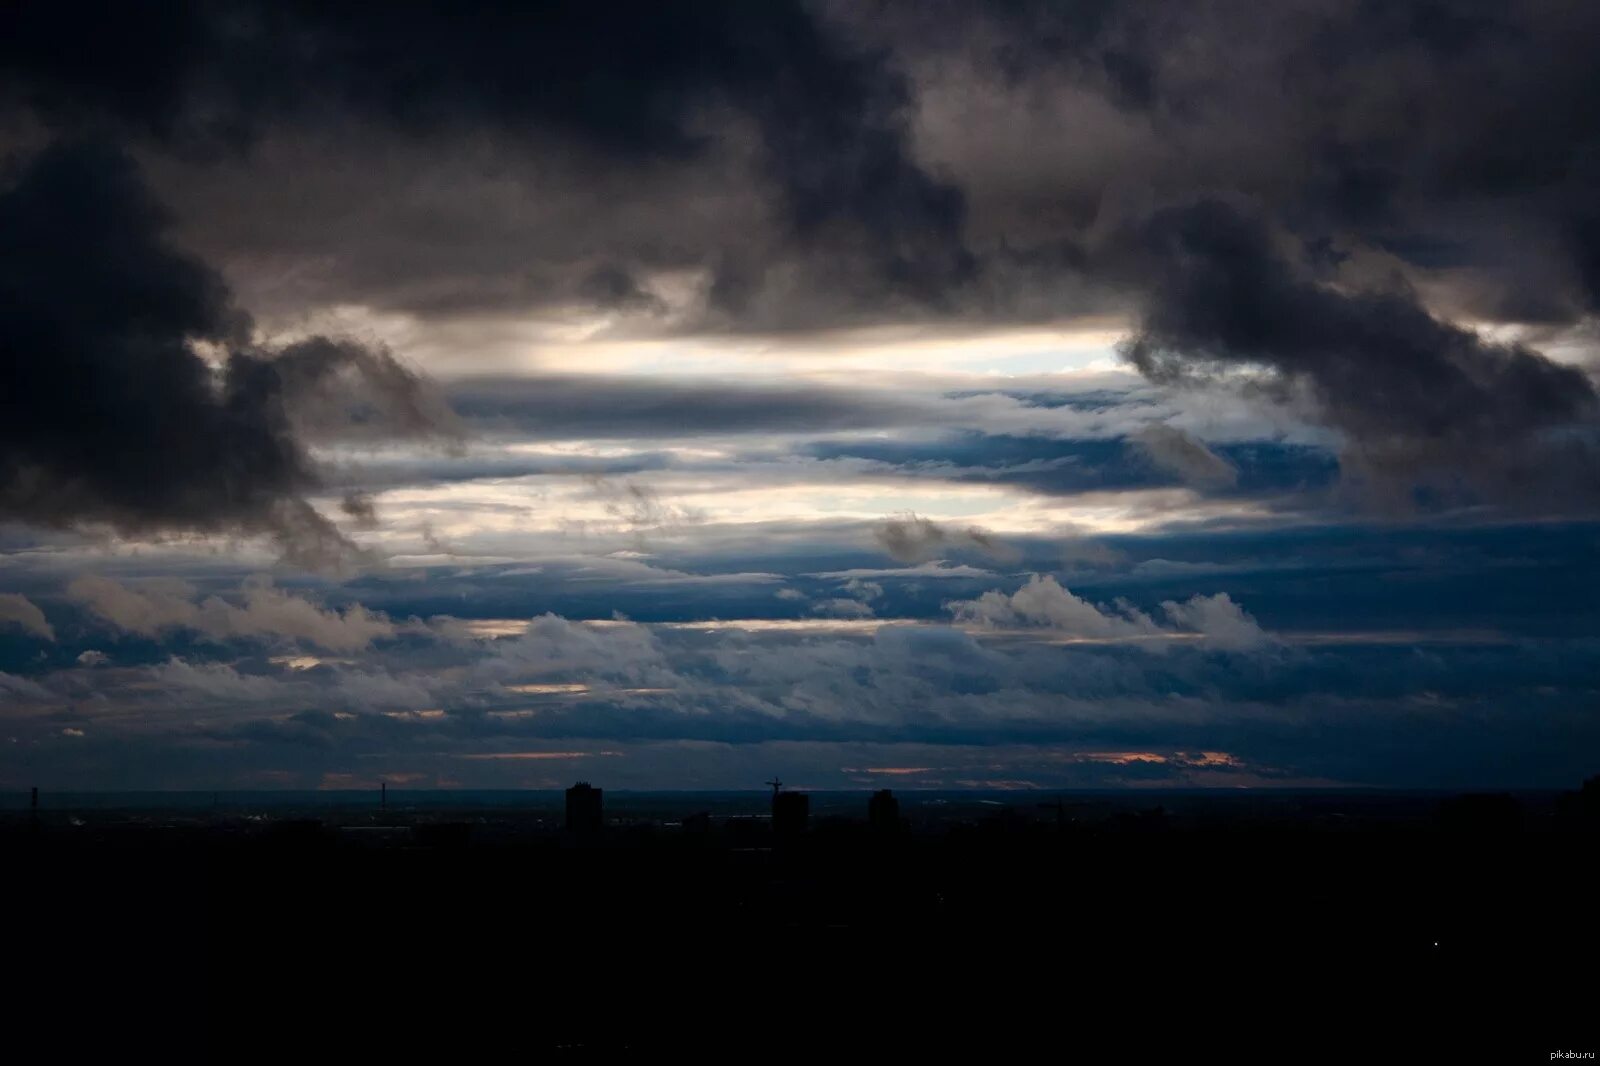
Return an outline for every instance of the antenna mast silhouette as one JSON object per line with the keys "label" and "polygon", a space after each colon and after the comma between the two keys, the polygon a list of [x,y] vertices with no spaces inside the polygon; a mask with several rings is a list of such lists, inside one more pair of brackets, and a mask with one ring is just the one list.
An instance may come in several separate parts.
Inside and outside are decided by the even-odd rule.
{"label": "antenna mast silhouette", "polygon": [[781,790],[782,784],[781,780],[775,776],[772,780],[765,782],[765,783],[773,788],[774,798]]}

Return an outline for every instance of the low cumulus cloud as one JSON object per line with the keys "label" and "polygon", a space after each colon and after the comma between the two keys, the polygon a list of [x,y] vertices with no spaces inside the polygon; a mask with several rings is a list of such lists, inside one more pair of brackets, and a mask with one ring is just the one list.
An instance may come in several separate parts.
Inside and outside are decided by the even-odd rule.
{"label": "low cumulus cloud", "polygon": [[1270,644],[1272,640],[1251,615],[1225,593],[1197,595],[1184,602],[1164,601],[1161,606],[1169,620],[1180,629],[1200,634],[1210,646],[1228,650],[1242,651],[1255,649]]}
{"label": "low cumulus cloud", "polygon": [[20,594],[0,593],[0,626],[13,626],[40,638],[53,641],[55,637],[54,629],[40,609],[28,599]]}
{"label": "low cumulus cloud", "polygon": [[302,699],[315,695],[306,685],[287,686],[277,678],[242,673],[232,665],[225,663],[192,662],[174,655],[165,662],[148,670],[148,678],[166,692],[188,703],[203,701],[207,704],[266,704],[282,702],[286,696],[297,693]]}
{"label": "low cumulus cloud", "polygon": [[822,616],[841,619],[867,619],[875,617],[875,611],[869,603],[857,598],[836,597],[819,601],[812,606],[812,613]]}
{"label": "low cumulus cloud", "polygon": [[1033,574],[1023,586],[1011,594],[992,589],[973,600],[953,601],[945,605],[959,623],[990,628],[1040,628],[1065,637],[1093,640],[1129,640],[1147,642],[1149,647],[1160,650],[1164,642],[1196,635],[1213,648],[1242,651],[1263,647],[1272,642],[1256,621],[1224,592],[1210,596],[1197,595],[1183,603],[1167,601],[1161,606],[1171,625],[1163,625],[1124,599],[1109,605],[1096,605],[1059,584],[1053,576]]}
{"label": "low cumulus cloud", "polygon": [[655,678],[665,663],[664,652],[650,628],[621,619],[590,626],[548,612],[530,620],[521,634],[492,641],[485,655],[471,666],[470,677],[481,682],[498,684],[529,680],[605,679],[643,684]]}
{"label": "low cumulus cloud", "polygon": [[[1594,734],[1587,701],[1593,665],[1538,648],[1338,646],[1253,658],[1248,668],[1208,652],[1217,640],[1252,647],[1257,638],[1236,604],[1221,594],[1164,603],[1160,622],[1120,606],[1086,605],[1040,580],[1019,599],[991,612],[1003,626],[1034,628],[1042,635],[1103,634],[1083,641],[1019,640],[952,625],[861,626],[819,632],[681,628],[541,615],[506,637],[366,649],[310,664],[210,658],[213,649],[192,650],[154,665],[43,669],[27,678],[0,674],[0,687],[25,713],[8,717],[9,744],[0,745],[0,771],[91,773],[89,767],[51,763],[63,721],[117,748],[120,760],[95,767],[106,780],[127,781],[176,758],[204,768],[206,782],[245,775],[250,766],[296,773],[348,769],[376,757],[438,768],[441,761],[500,752],[639,750],[651,744],[730,746],[765,766],[779,744],[934,744],[952,758],[838,762],[839,766],[937,767],[965,761],[990,762],[1018,780],[1058,782],[1049,765],[1012,765],[1008,744],[1037,745],[1036,760],[1122,767],[1128,773],[1227,760],[1272,775],[1390,784],[1480,773],[1485,753],[1515,759],[1514,773],[1558,781],[1582,762],[1572,739]],[[675,761],[636,766],[640,788],[671,777]],[[1442,723],[1473,723],[1455,744],[1440,744]]]}
{"label": "low cumulus cloud", "polygon": [[13,698],[35,700],[49,700],[52,694],[39,684],[27,678],[0,671],[0,694]]}
{"label": "low cumulus cloud", "polygon": [[260,578],[245,582],[235,603],[215,595],[202,598],[195,588],[182,581],[154,581],[129,586],[108,578],[89,574],[73,581],[66,590],[69,597],[101,620],[122,631],[152,638],[181,629],[212,641],[263,640],[302,644],[334,651],[355,651],[369,648],[374,641],[393,637],[403,629],[380,612],[372,612],[357,603],[342,610],[321,608],[306,599],[280,589]]}

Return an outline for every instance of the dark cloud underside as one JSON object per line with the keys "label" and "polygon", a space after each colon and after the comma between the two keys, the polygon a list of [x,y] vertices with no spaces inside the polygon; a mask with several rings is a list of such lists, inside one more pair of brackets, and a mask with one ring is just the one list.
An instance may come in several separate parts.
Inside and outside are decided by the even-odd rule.
{"label": "dark cloud underside", "polygon": [[1591,505],[1600,491],[1600,399],[1586,374],[1517,344],[1496,344],[1432,316],[1404,289],[1346,292],[1316,282],[1274,249],[1270,234],[1261,223],[1216,200],[1154,215],[1142,233],[1154,279],[1140,332],[1123,346],[1124,355],[1149,378],[1168,382],[1232,366],[1270,367],[1285,385],[1307,385],[1322,417],[1347,435],[1354,463],[1366,474],[1451,491],[1460,484],[1495,497]]}
{"label": "dark cloud underside", "polygon": [[[200,531],[269,532],[304,563],[331,558],[354,548],[303,500],[318,479],[295,432],[296,407],[315,412],[327,386],[347,373],[361,379],[364,407],[398,414],[400,432],[431,429],[418,381],[385,353],[318,338],[269,352],[251,345],[249,318],[233,306],[227,287],[209,267],[171,246],[164,237],[167,214],[147,193],[132,162],[116,149],[85,143],[51,149],[36,159],[0,197],[0,515],[51,525],[103,523],[127,532]],[[200,357],[194,345],[211,344],[222,356],[216,367]]]}

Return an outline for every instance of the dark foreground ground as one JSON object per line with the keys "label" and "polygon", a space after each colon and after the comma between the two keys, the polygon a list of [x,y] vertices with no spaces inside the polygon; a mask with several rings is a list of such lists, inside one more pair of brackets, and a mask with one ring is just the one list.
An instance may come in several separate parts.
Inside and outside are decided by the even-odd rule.
{"label": "dark foreground ground", "polygon": [[598,836],[565,834],[547,810],[237,811],[10,811],[0,824],[7,1048],[42,1047],[46,1061],[187,1060],[436,1057],[452,1062],[610,1056],[873,1061],[1386,1061],[1548,1062],[1552,1052],[1600,1050],[1595,812],[1575,796],[1561,802],[1426,799],[1161,810],[1102,804],[953,806],[887,830],[841,816],[814,817],[805,833],[777,840],[762,820],[617,818]]}

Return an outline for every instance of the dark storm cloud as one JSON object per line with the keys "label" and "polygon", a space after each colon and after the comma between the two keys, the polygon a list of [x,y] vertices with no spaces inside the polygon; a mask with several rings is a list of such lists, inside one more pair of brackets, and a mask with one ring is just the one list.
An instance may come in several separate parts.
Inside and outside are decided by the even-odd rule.
{"label": "dark storm cloud", "polygon": [[[1600,78],[1589,45],[1600,30],[1600,14],[1585,4],[1306,1],[1274,5],[1146,5],[1129,3],[881,6],[883,21],[855,20],[875,40],[897,41],[923,88],[945,101],[929,138],[964,180],[974,220],[1008,228],[1050,219],[1059,236],[1084,248],[1089,271],[1135,295],[1146,321],[1129,349],[1136,366],[1160,378],[1208,364],[1262,364],[1311,391],[1327,421],[1348,436],[1347,473],[1399,496],[1592,509],[1599,480],[1593,382],[1523,346],[1485,342],[1439,315],[1540,324],[1575,323],[1597,306]],[[1053,125],[1099,139],[1104,166],[1052,154],[1043,139]],[[971,144],[1014,146],[1003,172]],[[1133,267],[1118,263],[1129,232],[1145,253]],[[972,137],[974,112],[1010,128]],[[1273,240],[1303,248],[1299,257],[1281,255]],[[951,66],[966,73],[965,84],[951,85]]]}
{"label": "dark storm cloud", "polygon": [[281,394],[295,432],[305,438],[346,440],[367,437],[456,437],[459,432],[454,413],[443,396],[427,381],[383,349],[347,340],[318,336],[277,347],[246,363],[236,356],[229,373],[241,390]]}
{"label": "dark storm cloud", "polygon": [[[613,311],[637,331],[774,331],[933,320],[1036,321],[1087,311],[1143,313],[1134,363],[1155,377],[1241,363],[1271,369],[1347,437],[1346,470],[1360,481],[1432,500],[1509,502],[1543,509],[1590,510],[1596,497],[1594,385],[1527,347],[1489,342],[1451,324],[1452,317],[1570,326],[1595,308],[1600,286],[1600,77],[1591,55],[1600,13],[1581,4],[1328,0],[1255,5],[731,3],[436,5],[178,4],[147,10],[109,3],[13,4],[0,13],[0,87],[7,137],[92,131],[139,147],[183,214],[184,233],[252,290],[282,284],[294,312],[350,303],[436,315],[588,305]],[[302,491],[305,473],[267,447],[252,453],[269,502]],[[1162,455],[1208,487],[1226,488],[1226,467],[1167,438]],[[759,418],[732,411],[743,399],[781,426],[805,419],[807,406],[729,392],[729,422],[756,427]],[[665,423],[678,409],[618,390],[616,422]],[[804,396],[821,425],[853,426],[850,405]],[[179,331],[217,340],[227,329],[202,308]],[[558,426],[584,420],[533,397],[525,410]],[[486,417],[521,418],[494,397],[477,397]]]}
{"label": "dark storm cloud", "polygon": [[[239,2],[183,3],[147,13],[109,2],[9,6],[0,25],[0,65],[8,95],[59,128],[108,123],[126,134],[192,154],[245,149],[275,126],[311,127],[348,117],[426,139],[480,129],[514,141],[546,136],[569,139],[597,156],[596,168],[692,160],[705,150],[708,115],[719,125],[753,124],[759,144],[759,168],[774,186],[787,237],[799,247],[856,263],[875,292],[929,303],[973,268],[960,240],[963,196],[916,165],[908,149],[909,86],[888,65],[827,29],[807,5],[786,0],[759,4],[720,0],[668,5],[634,0],[600,4],[569,0],[534,5],[402,3],[382,6]],[[719,256],[712,300],[719,312],[737,314],[760,286],[769,261],[742,252]],[[589,270],[577,290],[604,306],[650,306],[625,263],[607,262]]]}
{"label": "dark storm cloud", "polygon": [[[1037,136],[1053,125],[1094,136],[1112,156],[1110,171],[1063,167],[1042,144],[1031,155],[1005,161],[1019,169],[1010,186],[1030,198],[1054,176],[1061,191],[1050,205],[1087,225],[1147,204],[1231,191],[1258,199],[1282,222],[1315,237],[1343,237],[1427,268],[1472,266],[1494,276],[1486,295],[1535,304],[1569,319],[1585,304],[1593,308],[1591,208],[1600,171],[1600,127],[1595,117],[1600,85],[1590,47],[1600,23],[1592,6],[1529,0],[1295,0],[1266,7],[1245,3],[1151,5],[1110,0],[1073,4],[1022,0],[1003,4],[884,4],[853,18],[851,4],[838,9],[866,38],[894,46],[927,86],[952,66],[966,79],[950,95],[966,104],[997,88],[1022,107],[1011,120]],[[1109,105],[1095,124],[1071,125],[1099,101]]]}
{"label": "dark storm cloud", "polygon": [[1322,418],[1345,434],[1354,472],[1453,495],[1463,489],[1493,498],[1531,498],[1547,505],[1558,497],[1582,507],[1600,497],[1600,444],[1596,438],[1600,408],[1594,385],[1580,369],[1555,363],[1525,346],[1495,343],[1430,315],[1405,287],[1345,292],[1320,283],[1275,248],[1270,231],[1259,221],[1217,200],[1156,213],[1140,236],[1152,259],[1141,265],[1155,277],[1140,331],[1123,346],[1123,355],[1153,381],[1170,382],[1242,365],[1271,368],[1284,386],[1308,388]]}
{"label": "dark storm cloud", "polygon": [[[1295,0],[1279,4],[1000,3],[556,2],[533,5],[178,3],[151,9],[82,0],[9,5],[0,17],[0,97],[54,130],[99,129],[174,151],[193,164],[248,158],[277,134],[322,131],[310,150],[340,164],[291,159],[257,181],[294,180],[293,210],[342,224],[350,206],[404,183],[414,164],[389,159],[390,135],[428,146],[417,164],[442,177],[489,139],[504,153],[476,161],[485,182],[526,181],[555,172],[570,190],[605,186],[605,197],[528,231],[485,197],[505,253],[476,255],[498,278],[465,277],[458,255],[434,254],[434,277],[376,284],[391,250],[380,211],[338,257],[374,260],[335,277],[413,309],[579,301],[649,314],[660,307],[644,276],[654,269],[694,268],[710,274],[700,327],[766,330],[934,315],[1027,320],[1124,306],[1130,279],[1097,287],[1097,249],[1107,234],[1157,208],[1231,192],[1359,272],[1363,251],[1436,283],[1445,302],[1489,318],[1569,323],[1599,298],[1600,83],[1589,45],[1600,29],[1593,6],[1547,2]],[[407,189],[427,243],[448,248],[452,233],[492,241],[457,180]],[[285,222],[243,192],[197,224],[238,230],[227,216],[247,204],[267,232]],[[775,228],[730,202],[752,165]],[[627,232],[577,248],[616,208],[626,201]],[[360,187],[356,196],[323,195],[328,168]],[[604,184],[623,171],[626,189]]]}
{"label": "dark storm cloud", "polygon": [[[360,421],[392,422],[397,432],[415,433],[429,421],[421,383],[385,353],[317,337],[273,352],[251,346],[249,319],[232,305],[227,287],[210,268],[166,242],[166,211],[148,194],[131,160],[114,148],[83,144],[51,148],[30,162],[0,197],[0,515],[46,525],[101,523],[132,533],[195,531],[270,532],[300,561],[326,560],[351,550],[351,545],[302,498],[317,478],[294,430],[298,419],[323,432],[336,432],[337,382],[361,381]],[[213,345],[223,360],[216,368],[196,354],[194,343]]]}

